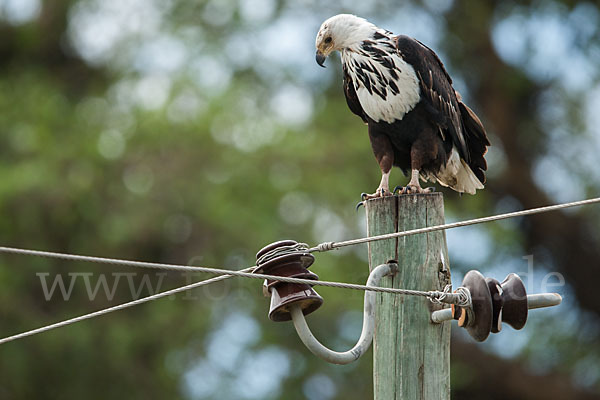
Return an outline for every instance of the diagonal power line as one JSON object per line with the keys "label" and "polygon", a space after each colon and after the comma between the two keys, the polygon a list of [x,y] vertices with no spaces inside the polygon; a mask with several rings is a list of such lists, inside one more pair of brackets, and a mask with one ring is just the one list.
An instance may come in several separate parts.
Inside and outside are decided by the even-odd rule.
{"label": "diagonal power line", "polygon": [[44,332],[110,313],[181,292],[189,290],[237,276],[265,279],[272,277],[277,280],[293,283],[300,283],[312,285],[379,292],[419,296],[431,298],[437,298],[447,294],[446,292],[434,291],[421,291],[415,290],[362,285],[338,282],[324,281],[267,275],[263,274],[253,274],[251,271],[257,267],[253,266],[239,271],[228,271],[228,274],[223,274],[217,277],[205,280],[180,287],[162,292],[142,298],[97,311],[52,324],[11,336],[0,339],[0,345],[12,341]]}
{"label": "diagonal power line", "polygon": [[[181,292],[227,279],[236,276],[252,278],[277,280],[287,282],[362,290],[424,296],[431,296],[432,292],[424,292],[401,289],[366,286],[339,282],[318,281],[253,273],[255,266],[237,271],[215,268],[146,262],[60,253],[9,247],[0,247],[0,253],[36,256],[75,261],[91,262],[124,266],[213,273],[219,276],[166,291],[87,314],[0,339],[0,345],[12,341],[120,310]],[[337,242],[325,242],[307,250],[308,252],[327,251],[346,246],[419,234],[460,227],[552,211],[572,207],[596,203],[600,203],[600,198],[593,198],[574,202],[536,208],[446,224],[375,236]]]}
{"label": "diagonal power line", "polygon": [[[147,268],[153,268],[169,270],[182,270],[214,274],[226,277],[240,277],[256,279],[264,279],[289,283],[308,284],[312,286],[319,286],[334,287],[358,290],[365,290],[379,292],[401,294],[406,294],[404,289],[390,288],[381,287],[330,281],[325,281],[290,277],[251,272],[257,267],[253,266],[242,270],[232,270],[208,267],[179,265],[106,258],[41,251],[8,247],[0,247],[0,253],[6,253],[26,255],[31,255],[80,261],[84,261],[100,263]],[[199,284],[203,282],[212,283],[211,279],[196,283]],[[182,287],[192,289],[194,284]]]}
{"label": "diagonal power line", "polygon": [[[128,302],[77,317],[73,318],[35,329],[11,336],[0,339],[0,344],[2,344],[37,334],[85,320],[127,308],[164,297],[220,281],[230,278],[233,275],[222,275],[217,277],[205,280],[180,287]],[[250,271],[255,267],[251,267],[241,271]]]}
{"label": "diagonal power line", "polygon": [[396,238],[437,231],[496,221],[506,219],[536,214],[548,212],[567,208],[597,203],[600,203],[600,198],[592,198],[573,202],[535,208],[502,214],[463,221],[434,226],[415,229],[401,232],[397,232],[336,242],[324,242],[308,250],[310,252],[320,252],[327,251],[347,246],[355,245],[369,242]]}

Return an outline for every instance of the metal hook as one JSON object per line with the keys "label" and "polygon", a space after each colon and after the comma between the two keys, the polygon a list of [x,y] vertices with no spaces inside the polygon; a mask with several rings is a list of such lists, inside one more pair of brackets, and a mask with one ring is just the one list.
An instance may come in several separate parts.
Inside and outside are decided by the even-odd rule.
{"label": "metal hook", "polygon": [[[372,342],[375,324],[376,293],[372,291],[365,291],[364,302],[363,327],[360,337],[353,348],[345,352],[338,352],[331,350],[323,345],[315,338],[307,324],[305,317],[300,306],[294,303],[290,308],[292,319],[296,330],[301,340],[310,351],[317,356],[330,363],[337,364],[347,364],[356,360],[367,351]],[[382,264],[372,270],[366,284],[368,286],[377,286],[382,277],[392,273],[396,268],[395,264]]]}
{"label": "metal hook", "polygon": [[[527,296],[528,309],[534,309],[555,306],[559,305],[562,301],[562,297],[557,293],[543,293],[539,294],[532,294]],[[431,316],[432,322],[437,323],[441,323],[447,321],[452,320],[452,310],[449,308],[440,310],[434,311]]]}

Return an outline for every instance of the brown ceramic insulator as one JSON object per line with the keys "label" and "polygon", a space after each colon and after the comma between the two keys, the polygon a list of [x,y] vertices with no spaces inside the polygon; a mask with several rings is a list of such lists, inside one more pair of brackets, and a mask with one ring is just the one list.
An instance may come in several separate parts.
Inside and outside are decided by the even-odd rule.
{"label": "brown ceramic insulator", "polygon": [[492,327],[492,298],[487,284],[482,274],[475,270],[470,270],[465,276],[461,286],[465,287],[470,291],[474,317],[474,321],[465,321],[467,332],[477,341],[482,342],[488,337]]}
{"label": "brown ceramic insulator", "polygon": [[468,314],[464,309],[461,309],[461,311],[460,315],[458,319],[458,326],[461,327],[466,327],[468,324],[469,323]]}
{"label": "brown ceramic insulator", "polygon": [[462,312],[463,311],[462,308],[454,304],[451,304],[452,316],[453,319],[457,320],[459,319]]}
{"label": "brown ceramic insulator", "polygon": [[[300,268],[309,268],[314,262],[314,256],[307,252],[297,252],[295,253],[282,255],[263,263],[257,265],[256,273],[260,273],[278,275],[274,270],[283,266],[289,263],[299,265]],[[298,243],[292,240],[282,240],[284,241],[279,241],[266,246],[257,253],[256,257],[257,261],[264,255],[271,251],[283,246],[292,246]]]}
{"label": "brown ceramic insulator", "polygon": [[[319,278],[317,274],[313,273],[312,272],[305,269],[306,270],[296,273],[294,273],[290,275],[282,274],[280,270],[277,270],[277,275],[280,276],[303,279],[314,280],[318,280]],[[266,280],[266,284],[265,286],[270,290],[271,287],[280,283],[282,281],[272,280]]]}
{"label": "brown ceramic insulator", "polygon": [[484,278],[487,284],[491,294],[492,298],[492,324],[491,333],[499,333],[502,328],[502,318],[503,300],[501,295],[502,291],[500,284],[496,279],[492,278]]}
{"label": "brown ceramic insulator", "polygon": [[256,257],[257,260],[265,254],[270,251],[275,249],[276,248],[284,246],[292,246],[296,244],[297,244],[297,242],[293,240],[282,240],[280,241],[274,242],[268,245],[267,245],[257,252]]}
{"label": "brown ceramic insulator", "polygon": [[307,315],[319,308],[323,303],[323,299],[312,287],[307,284],[299,284],[281,283],[271,288],[271,300],[269,313],[269,317],[272,321],[279,322],[291,320],[291,305],[300,305],[304,315]]}
{"label": "brown ceramic insulator", "polygon": [[501,284],[502,290],[503,307],[502,316],[502,320],[517,330],[522,329],[526,324],[528,313],[528,301],[525,287],[521,279],[517,274],[510,273]]}
{"label": "brown ceramic insulator", "polygon": [[460,327],[464,327],[466,326],[468,322],[467,317],[467,313],[464,308],[454,304],[451,304],[452,316],[452,318],[458,321],[458,326]]}
{"label": "brown ceramic insulator", "polygon": [[[263,286],[263,293],[271,298],[269,314],[270,319],[277,322],[291,320],[291,305],[299,305],[305,316],[322,306],[323,300],[313,288],[308,284],[291,283],[274,280],[266,280]],[[314,256],[308,252],[296,251],[274,257],[265,261],[259,259],[268,253],[282,246],[292,246],[298,243],[292,240],[284,240],[267,245],[257,253],[257,267],[254,272],[285,277],[318,280],[318,276],[307,269],[314,263]]]}

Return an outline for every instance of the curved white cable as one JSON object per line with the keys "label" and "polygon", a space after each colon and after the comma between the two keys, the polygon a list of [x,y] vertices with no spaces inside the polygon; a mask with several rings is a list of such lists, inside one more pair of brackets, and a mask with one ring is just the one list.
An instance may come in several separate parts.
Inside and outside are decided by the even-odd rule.
{"label": "curved white cable", "polygon": [[[317,356],[328,362],[336,364],[347,364],[356,360],[370,347],[373,338],[375,322],[376,294],[371,291],[365,291],[364,304],[363,325],[360,337],[353,348],[345,352],[338,352],[331,350],[319,342],[314,336],[308,326],[300,306],[296,305],[291,305],[291,313],[294,326],[301,340],[310,351]],[[394,267],[389,264],[382,264],[375,268],[370,274],[366,286],[376,286],[382,277],[391,273]]]}

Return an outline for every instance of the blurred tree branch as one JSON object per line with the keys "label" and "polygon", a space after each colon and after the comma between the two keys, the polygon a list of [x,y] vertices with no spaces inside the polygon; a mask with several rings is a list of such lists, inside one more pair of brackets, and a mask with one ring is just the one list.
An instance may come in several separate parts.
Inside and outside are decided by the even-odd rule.
{"label": "blurred tree branch", "polygon": [[[458,35],[463,45],[449,52],[453,64],[466,71],[472,71],[476,64],[478,76],[469,76],[476,84],[471,88],[489,129],[500,139],[507,160],[505,172],[487,186],[487,190],[498,200],[508,195],[517,199],[525,209],[554,203],[540,187],[545,183],[534,180],[532,173],[534,163],[546,150],[545,142],[547,138],[539,124],[536,107],[538,98],[545,87],[534,82],[517,69],[506,64],[497,55],[492,44],[491,29],[495,7],[493,3],[482,2],[477,5],[457,1],[448,18],[450,31]],[[595,243],[593,233],[593,223],[585,217],[585,209],[579,214],[569,214],[562,212],[547,213],[531,217],[521,224],[526,240],[523,246],[527,251],[537,254],[548,254],[553,262],[551,266],[564,274],[566,279],[573,288],[581,306],[600,316],[600,305],[596,297],[596,283],[600,281],[600,268],[591,268],[590,261],[600,259],[600,248]]]}
{"label": "blurred tree branch", "polygon": [[56,81],[62,84],[66,94],[81,97],[89,93],[94,85],[106,83],[105,71],[90,66],[74,53],[70,46],[66,37],[69,10],[77,1],[50,0],[42,2],[41,12],[38,18],[24,25],[11,25],[5,22],[0,22],[0,70],[5,72],[12,69],[38,68],[55,76]]}
{"label": "blurred tree branch", "polygon": [[[281,237],[314,239],[325,229],[314,222],[325,219],[332,228],[325,233],[356,236],[361,228],[351,206],[351,197],[369,184],[375,170],[363,127],[349,114],[337,80],[304,81],[297,67],[276,63],[277,52],[283,58],[296,49],[283,48],[284,40],[267,38],[289,28],[294,36],[293,20],[303,13],[314,16],[334,9],[278,1],[272,15],[259,23],[244,21],[236,2],[204,1],[193,3],[175,0],[171,14],[160,14],[168,20],[141,40],[134,35],[124,38],[120,50],[140,49],[149,41],[167,38],[150,57],[164,56],[163,47],[179,43],[191,57],[177,71],[157,71],[110,60],[103,67],[90,66],[69,48],[67,31],[76,1],[43,1],[38,20],[19,26],[0,24],[0,100],[7,111],[0,114],[1,145],[0,192],[0,234],[13,245],[168,262],[189,262],[237,267],[254,261],[252,249]],[[199,301],[165,301],[0,348],[0,397],[129,398],[194,397],[187,392],[188,374],[198,381],[204,376],[192,374],[200,359],[211,369],[208,387],[222,389],[239,384],[242,361],[253,360],[253,348],[271,348],[295,367],[273,387],[285,387],[285,399],[306,398],[310,379],[317,374],[333,381],[333,398],[364,399],[371,395],[371,364],[367,358],[348,367],[328,366],[306,352],[289,325],[268,325],[259,288],[237,281],[233,287],[222,285],[198,296]],[[487,213],[503,198],[514,197],[526,208],[554,203],[531,171],[550,145],[538,119],[537,100],[546,87],[528,78],[524,71],[506,64],[495,52],[490,34],[499,2],[456,2],[442,18],[448,26],[439,29],[445,59],[465,76],[474,107],[504,152],[507,162],[503,175],[491,178],[484,192],[459,202]],[[581,358],[576,335],[565,334],[561,350],[546,350],[560,358],[567,352],[579,353],[559,372],[538,376],[528,370],[522,359],[505,360],[486,352],[480,346],[453,340],[454,393],[456,398],[524,398],[593,399],[570,380]],[[527,218],[520,222],[526,242],[511,245],[521,252],[521,246],[564,274],[583,307],[600,314],[594,284],[600,272],[590,260],[598,260],[597,230],[583,213],[554,213]],[[35,272],[112,271],[86,266],[11,258],[0,260],[2,330],[8,334],[110,304],[106,298],[90,304],[80,286],[76,300],[43,302]],[[328,343],[345,344],[352,315],[362,302],[362,296],[324,290],[330,301],[311,322]],[[223,318],[237,311],[257,321],[261,331],[237,354],[208,345]],[[288,85],[305,88],[315,117],[308,125],[289,126],[273,117],[277,90]],[[358,251],[323,256],[321,279],[361,281],[365,273]],[[212,94],[197,81],[221,78],[203,65],[228,67],[227,89]],[[85,0],[91,16],[107,3],[111,13],[120,13],[119,1]],[[140,100],[162,95],[163,84],[167,86],[164,105],[157,108],[140,107]],[[272,137],[251,148],[243,148],[262,128],[271,129]],[[239,69],[227,64],[240,49],[249,49]],[[515,2],[502,7],[522,7],[535,15],[539,3]],[[273,52],[267,71],[257,80],[266,49]],[[398,6],[385,2],[388,12],[374,6],[371,12],[394,16]],[[288,222],[282,213],[307,213],[303,222]],[[121,148],[113,158],[98,151],[105,145]],[[129,300],[127,290],[117,293],[116,301]],[[143,2],[149,9],[172,2]],[[216,18],[229,15],[226,5],[233,7],[231,20]],[[229,356],[233,370],[220,365]],[[135,16],[144,15],[134,7],[126,9]],[[131,191],[131,182],[145,190]],[[457,205],[448,195],[448,207]],[[14,274],[13,264],[24,268]]]}
{"label": "blurred tree branch", "polygon": [[463,400],[475,399],[502,400],[506,399],[519,400],[587,400],[598,399],[597,395],[574,386],[569,376],[558,373],[536,375],[518,362],[511,360],[505,360],[493,355],[483,352],[477,344],[464,342],[454,336],[451,347],[452,368],[459,371],[461,375],[452,386],[452,397]]}

